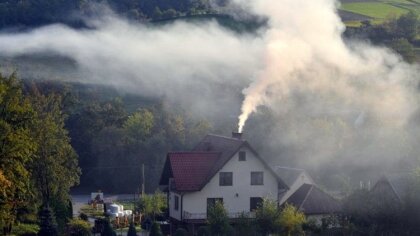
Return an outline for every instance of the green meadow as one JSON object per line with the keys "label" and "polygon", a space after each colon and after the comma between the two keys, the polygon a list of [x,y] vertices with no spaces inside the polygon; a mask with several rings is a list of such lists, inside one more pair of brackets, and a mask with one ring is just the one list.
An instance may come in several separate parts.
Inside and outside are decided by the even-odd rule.
{"label": "green meadow", "polygon": [[[341,10],[357,14],[363,16],[369,17],[373,23],[379,23],[383,22],[386,18],[391,17],[397,17],[408,12],[408,11],[413,10],[420,13],[420,0],[370,0],[366,1],[354,0],[343,0],[341,4],[340,9]],[[352,25],[357,25],[357,21],[353,20],[345,23]]]}

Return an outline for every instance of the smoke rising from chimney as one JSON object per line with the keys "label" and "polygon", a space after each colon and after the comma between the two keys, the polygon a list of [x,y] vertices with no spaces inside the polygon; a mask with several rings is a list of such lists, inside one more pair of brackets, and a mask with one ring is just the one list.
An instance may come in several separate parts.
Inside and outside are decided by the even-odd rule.
{"label": "smoke rising from chimney", "polygon": [[415,69],[406,64],[398,57],[386,49],[372,46],[361,42],[345,43],[341,36],[345,28],[337,13],[337,3],[333,0],[318,0],[314,1],[298,0],[261,0],[250,3],[253,12],[268,17],[270,26],[265,38],[265,68],[256,75],[256,79],[243,91],[245,97],[241,109],[238,126],[241,133],[248,118],[260,105],[275,106],[283,106],[279,103],[273,103],[274,99],[284,101],[290,99],[297,91],[310,93],[314,92],[322,95],[335,93],[337,98],[342,99],[343,107],[350,106],[360,112],[366,109],[389,119],[399,120],[402,124],[409,116],[416,106],[412,103],[413,93],[405,87],[415,76]]}

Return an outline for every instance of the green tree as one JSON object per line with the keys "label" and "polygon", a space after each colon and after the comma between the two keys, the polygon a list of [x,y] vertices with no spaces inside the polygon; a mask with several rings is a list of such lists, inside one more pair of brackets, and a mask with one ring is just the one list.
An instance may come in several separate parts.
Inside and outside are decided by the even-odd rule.
{"label": "green tree", "polygon": [[154,194],[148,195],[143,195],[140,199],[138,203],[138,209],[146,215],[154,219],[155,219],[156,215],[162,214],[166,209],[167,208],[167,204],[166,195],[161,192],[158,189]]}
{"label": "green tree", "polygon": [[101,232],[101,236],[116,236],[116,232],[113,229],[109,220],[110,219],[106,219],[104,222],[104,229],[102,233]]}
{"label": "green tree", "polygon": [[295,207],[286,203],[286,204],[282,210],[279,217],[279,223],[286,234],[287,236],[294,235],[302,235],[303,233],[302,226],[305,222],[306,220],[305,215],[301,212]]}
{"label": "green tree", "polygon": [[277,206],[277,202],[273,200],[269,199],[264,199],[262,205],[257,208],[255,212],[256,216],[256,222],[258,227],[258,231],[263,235],[267,235],[270,233],[277,233],[279,232],[281,227],[279,218],[280,216],[280,212]]}
{"label": "green tree", "polygon": [[188,232],[183,228],[179,228],[175,231],[174,236],[187,236],[188,234]]}
{"label": "green tree", "polygon": [[149,235],[150,236],[163,236],[161,229],[159,224],[155,222],[154,221],[151,227],[151,229]]}
{"label": "green tree", "polygon": [[162,12],[158,6],[156,7],[155,8],[153,12],[153,15],[152,15],[154,19],[159,19],[161,18],[163,13]]}
{"label": "green tree", "polygon": [[40,231],[38,232],[38,236],[54,236],[58,235],[58,232],[56,220],[53,210],[49,207],[48,206],[44,206],[41,211],[40,214]]}
{"label": "green tree", "polygon": [[11,76],[7,77],[0,75],[0,170],[1,176],[0,181],[2,185],[0,197],[0,227],[2,227],[4,232],[10,232],[11,226],[15,220],[17,209],[26,205],[31,196],[30,179],[30,173],[26,166],[31,162],[31,158],[37,148],[37,144],[31,134],[31,128],[33,124],[34,111],[28,98],[23,95],[22,86],[14,73]]}
{"label": "green tree", "polygon": [[228,217],[226,209],[224,207],[222,202],[219,201],[218,200],[214,206],[209,208],[207,216],[207,222],[209,226],[209,229],[212,235],[219,236],[228,236],[231,231],[232,231],[231,227],[229,223],[229,217]]}
{"label": "green tree", "polygon": [[67,225],[67,235],[70,236],[91,236],[92,234],[90,223],[80,219],[73,219],[75,220],[70,220],[68,224]]}
{"label": "green tree", "polygon": [[32,131],[37,143],[38,148],[30,165],[30,169],[36,192],[40,197],[43,205],[47,205],[52,206],[55,211],[61,229],[64,229],[66,221],[70,218],[69,213],[68,202],[70,199],[69,192],[71,187],[79,183],[80,170],[78,166],[77,155],[70,143],[70,139],[67,131],[64,126],[64,117],[61,110],[61,97],[56,95],[45,96],[40,94],[37,90],[34,90],[31,101],[36,112]]}
{"label": "green tree", "polygon": [[127,236],[136,236],[137,234],[135,226],[133,222],[131,222],[127,233]]}
{"label": "green tree", "polygon": [[236,232],[237,235],[246,236],[250,236],[255,235],[255,221],[248,213],[242,212],[236,220],[235,228]]}
{"label": "green tree", "polygon": [[198,228],[197,232],[197,236],[211,236],[211,234],[208,226],[202,226]]}
{"label": "green tree", "polygon": [[151,135],[152,129],[154,126],[154,118],[153,113],[148,110],[144,109],[134,113],[134,114],[130,115],[123,125],[123,127],[130,138],[131,138],[138,141],[143,141]]}
{"label": "green tree", "polygon": [[418,34],[419,20],[418,14],[417,14],[413,11],[409,11],[409,12],[405,14],[400,16],[396,21],[396,29],[398,37],[402,37],[407,39],[410,42],[414,40]]}
{"label": "green tree", "polygon": [[415,61],[416,59],[416,55],[414,49],[414,48],[410,42],[407,39],[403,38],[398,38],[400,39],[395,39],[389,42],[391,43],[387,44],[395,51],[403,57],[406,61],[411,63]]}

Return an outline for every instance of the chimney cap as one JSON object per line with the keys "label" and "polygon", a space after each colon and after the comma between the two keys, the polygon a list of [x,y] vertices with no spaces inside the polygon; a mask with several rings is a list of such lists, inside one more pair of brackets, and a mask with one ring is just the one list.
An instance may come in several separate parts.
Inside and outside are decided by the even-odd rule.
{"label": "chimney cap", "polygon": [[238,132],[232,132],[232,138],[238,139],[241,140],[242,138],[242,133]]}

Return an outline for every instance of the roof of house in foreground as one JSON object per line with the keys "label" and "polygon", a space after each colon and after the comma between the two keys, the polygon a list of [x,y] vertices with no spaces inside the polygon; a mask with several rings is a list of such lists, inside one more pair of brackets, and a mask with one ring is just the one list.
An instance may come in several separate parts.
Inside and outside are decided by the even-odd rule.
{"label": "roof of house in foreground", "polygon": [[303,184],[298,190],[287,199],[286,203],[290,204],[296,207],[301,211],[308,215],[327,214],[336,213],[341,211],[341,206],[340,202],[321,190],[317,187],[313,185],[307,184]]}
{"label": "roof of house in foreground", "polygon": [[286,184],[283,181],[258,154],[245,140],[210,134],[209,134],[190,152],[176,152],[168,153],[164,168],[160,182],[161,185],[168,185],[169,181],[169,178],[173,177],[175,181],[175,191],[200,191],[210,180],[232,157],[236,153],[243,147],[249,148],[260,160],[266,168],[274,174],[277,178],[280,186],[284,188],[288,188]]}

